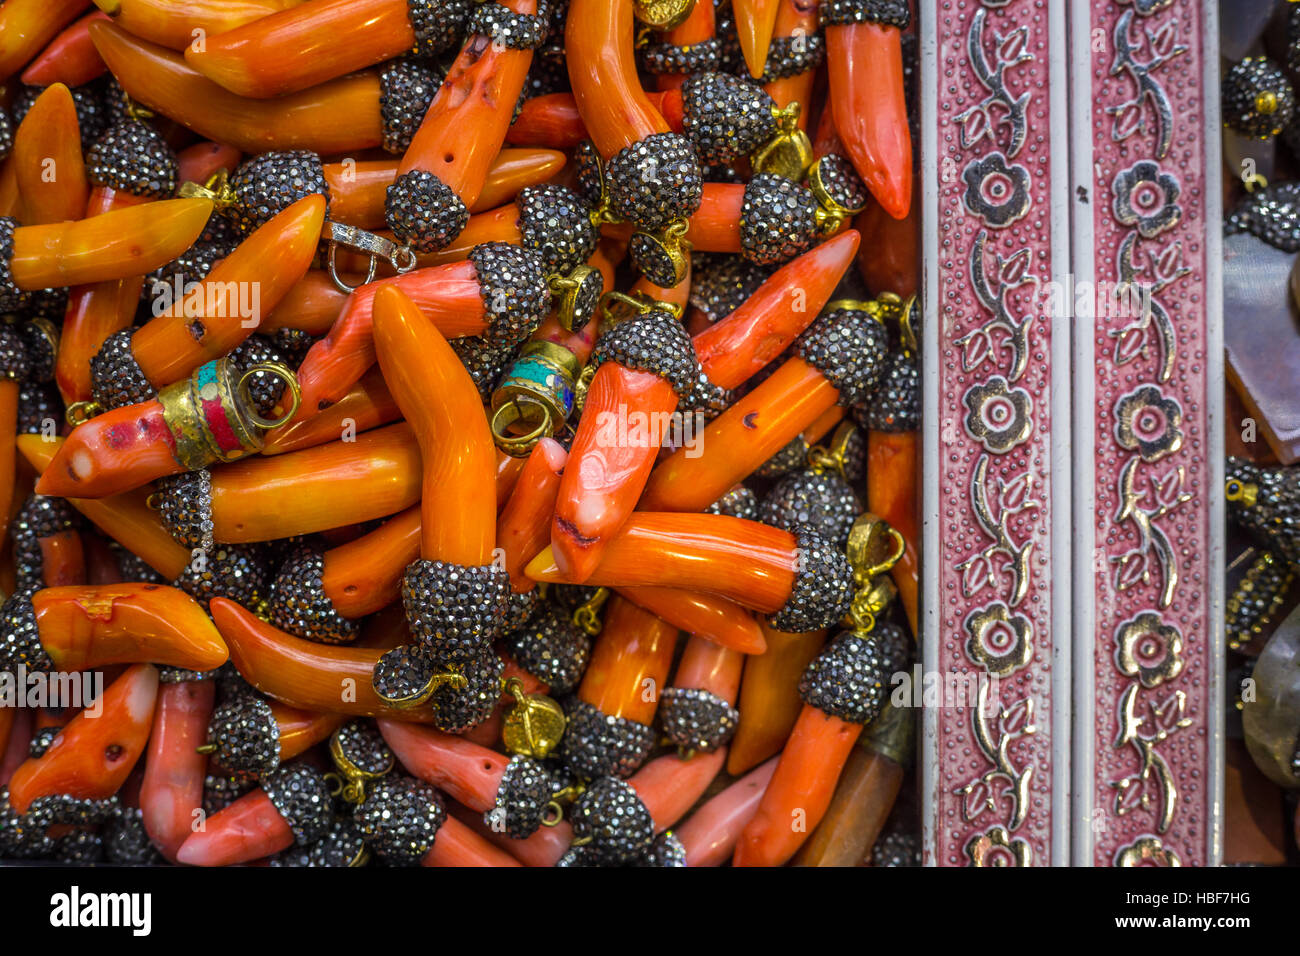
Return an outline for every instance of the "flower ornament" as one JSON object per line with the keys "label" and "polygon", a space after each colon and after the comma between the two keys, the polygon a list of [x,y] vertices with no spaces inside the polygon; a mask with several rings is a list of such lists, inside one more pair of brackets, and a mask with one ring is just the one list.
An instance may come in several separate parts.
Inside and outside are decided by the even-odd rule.
{"label": "flower ornament", "polygon": [[1030,865],[1032,850],[1027,841],[1012,838],[1005,827],[995,826],[985,833],[976,835],[969,840],[964,849],[973,866],[980,867],[1026,867]]}
{"label": "flower ornament", "polygon": [[1116,660],[1119,670],[1127,676],[1137,678],[1144,687],[1153,688],[1167,680],[1173,680],[1182,672],[1184,665],[1181,655],[1183,644],[1181,633],[1175,626],[1165,624],[1155,612],[1145,612],[1119,626],[1116,633]]}
{"label": "flower ornament", "polygon": [[1165,8],[1171,5],[1174,0],[1116,0],[1121,4],[1131,4],[1139,16],[1148,16]]}
{"label": "flower ornament", "polygon": [[1034,627],[1029,619],[1011,611],[1006,603],[996,602],[981,610],[971,613],[963,623],[969,635],[965,647],[967,657],[993,675],[1003,678],[1028,665],[1033,653],[1032,639]]}
{"label": "flower ornament", "polygon": [[1115,432],[1118,443],[1127,450],[1136,451],[1144,461],[1151,463],[1180,450],[1183,438],[1181,427],[1182,409],[1175,399],[1166,399],[1157,385],[1145,385],[1119,399],[1115,408]]}
{"label": "flower ornament", "polygon": [[993,376],[984,384],[971,386],[962,398],[969,411],[964,421],[967,432],[987,450],[994,453],[1005,453],[1028,439],[1032,431],[1032,396],[1022,388],[1012,388],[1003,376]]}
{"label": "flower ornament", "polygon": [[967,209],[991,228],[1005,228],[1025,215],[1030,208],[1029,187],[1029,172],[1024,166],[1008,163],[1001,152],[994,152],[972,161],[967,165],[962,174],[966,185],[963,201]]}
{"label": "flower ornament", "polygon": [[1182,209],[1176,201],[1180,193],[1180,184],[1172,174],[1161,172],[1157,162],[1143,160],[1116,174],[1113,186],[1114,200],[1113,209],[1115,217],[1126,226],[1135,226],[1142,237],[1151,238],[1176,225],[1181,220]]}
{"label": "flower ornament", "polygon": [[1175,851],[1164,847],[1161,840],[1154,836],[1145,836],[1139,838],[1132,844],[1123,848],[1117,853],[1115,866],[1128,868],[1142,866],[1175,868],[1183,866]]}

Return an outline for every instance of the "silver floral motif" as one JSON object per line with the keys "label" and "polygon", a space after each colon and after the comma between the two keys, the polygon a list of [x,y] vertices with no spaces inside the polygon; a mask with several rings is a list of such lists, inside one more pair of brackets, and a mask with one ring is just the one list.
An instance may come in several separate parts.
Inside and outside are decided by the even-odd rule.
{"label": "silver floral motif", "polygon": [[[1121,817],[1137,809],[1149,810],[1159,807],[1157,833],[1168,832],[1175,812],[1177,793],[1174,774],[1158,747],[1172,736],[1193,724],[1194,720],[1186,715],[1187,694],[1180,690],[1161,700],[1139,697],[1138,682],[1133,681],[1121,696],[1118,710],[1120,731],[1115,744],[1116,749],[1131,746],[1138,756],[1139,764],[1137,771],[1109,783],[1115,792],[1114,813]],[[1139,714],[1139,702],[1146,704],[1146,714]]]}
{"label": "silver floral motif", "polygon": [[1142,238],[1151,238],[1178,224],[1182,216],[1182,208],[1177,202],[1180,192],[1178,180],[1171,174],[1162,172],[1156,162],[1142,159],[1130,167],[1117,173],[1112,187],[1114,195],[1113,211],[1116,219],[1125,225],[1135,227]]}
{"label": "silver floral motif", "polygon": [[967,657],[993,675],[1003,678],[1028,665],[1033,655],[1033,625],[1030,619],[1012,611],[1005,603],[995,602],[981,610],[970,613],[963,624],[969,635],[965,647]]}
{"label": "silver floral motif", "polygon": [[1115,858],[1115,866],[1125,868],[1146,866],[1175,868],[1182,866],[1181,860],[1173,850],[1165,847],[1158,837],[1148,835],[1141,837],[1118,851]]}
{"label": "silver floral motif", "polygon": [[1028,867],[1032,859],[1032,848],[1027,841],[1017,838],[1012,838],[1005,827],[995,826],[985,833],[973,835],[963,849],[974,867]]}
{"label": "silver floral motif", "polygon": [[[1171,317],[1156,296],[1163,290],[1190,273],[1192,269],[1184,264],[1182,242],[1176,241],[1154,252],[1145,249],[1148,266],[1138,268],[1135,259],[1138,235],[1132,231],[1124,237],[1117,255],[1117,268],[1120,281],[1118,289],[1125,293],[1130,302],[1136,297],[1139,302],[1138,315],[1124,327],[1108,330],[1108,336],[1115,340],[1114,361],[1116,365],[1122,365],[1147,355],[1153,337],[1160,353],[1158,382],[1170,381],[1177,356],[1177,340]],[[1145,282],[1142,278],[1149,273],[1153,281]]]}
{"label": "silver floral motif", "polygon": [[985,384],[971,386],[962,398],[969,411],[964,421],[967,432],[987,450],[996,454],[1005,453],[1028,439],[1032,432],[1032,419],[1033,399],[1029,392],[1019,387],[1012,388],[1003,376],[991,376]]}
{"label": "silver floral motif", "polygon": [[1143,385],[1118,400],[1115,407],[1115,434],[1117,442],[1126,450],[1137,452],[1144,462],[1153,463],[1182,448],[1182,408],[1177,400],[1165,397],[1157,385]]}
{"label": "silver floral motif", "polygon": [[1116,2],[1122,5],[1132,5],[1137,13],[1142,16],[1147,16],[1164,9],[1170,6],[1174,0],[1116,0]]}
{"label": "silver floral motif", "polygon": [[[1163,582],[1159,593],[1158,606],[1166,609],[1172,602],[1179,578],[1176,557],[1171,543],[1158,522],[1175,509],[1193,498],[1192,494],[1182,490],[1185,483],[1185,468],[1180,466],[1163,476],[1146,475],[1147,487],[1139,491],[1135,481],[1141,458],[1134,456],[1122,468],[1118,483],[1120,504],[1115,517],[1116,522],[1132,522],[1138,535],[1137,547],[1110,559],[1116,566],[1115,587],[1121,592],[1139,583],[1149,583],[1153,566],[1162,574]],[[1154,507],[1147,503],[1154,498]]]}
{"label": "silver floral motif", "polygon": [[962,797],[962,817],[967,822],[973,822],[985,813],[997,811],[1004,800],[1008,803],[1006,833],[1018,829],[1027,818],[1031,806],[1030,793],[1034,770],[1032,760],[1018,767],[1011,756],[1012,747],[1019,741],[1038,732],[1034,719],[1034,703],[1032,697],[1022,697],[1003,707],[1000,700],[990,700],[990,686],[995,682],[986,678],[980,682],[977,703],[972,714],[972,729],[977,745],[990,766],[982,773],[954,791]]}
{"label": "silver floral motif", "polygon": [[1010,521],[1020,512],[1038,509],[1038,503],[1031,499],[1032,474],[1028,470],[1017,476],[999,477],[989,481],[990,457],[987,453],[981,455],[974,468],[971,485],[971,497],[974,517],[989,541],[985,546],[957,566],[962,576],[963,596],[974,598],[986,586],[999,586],[1003,572],[1010,576],[1009,605],[1014,608],[1025,598],[1029,587],[1030,559],[1034,546],[1033,537],[1027,535],[1023,543],[1017,542],[1009,529]]}
{"label": "silver floral motif", "polygon": [[992,152],[981,158],[973,159],[961,173],[966,186],[962,201],[970,212],[991,228],[999,229],[1007,227],[1024,216],[1030,208],[1029,185],[1029,170],[1018,164],[1010,164],[1001,152]]}
{"label": "silver floral motif", "polygon": [[1153,688],[1168,680],[1173,680],[1182,672],[1184,665],[1181,655],[1183,647],[1182,635],[1176,626],[1165,624],[1156,612],[1146,611],[1119,626],[1116,633],[1116,661],[1118,669],[1126,676],[1136,678],[1144,688]]}
{"label": "silver floral motif", "polygon": [[[1032,95],[1027,91],[1015,99],[1008,90],[1004,76],[1008,69],[1033,60],[1033,54],[1028,51],[1028,27],[1022,25],[1005,35],[994,32],[992,62],[985,51],[984,28],[987,21],[987,11],[980,9],[974,14],[967,36],[967,49],[973,73],[989,94],[983,99],[954,118],[960,127],[960,143],[963,150],[970,150],[986,137],[994,147],[998,145],[998,132],[1003,129],[1007,132],[1006,154],[1014,158],[1024,146],[1028,130],[1026,112]],[[995,6],[986,0],[985,6]]]}
{"label": "silver floral motif", "polygon": [[972,371],[986,361],[995,361],[1004,352],[1010,357],[1005,376],[1013,383],[1025,372],[1030,352],[1029,340],[1034,314],[1031,310],[1018,318],[1013,312],[1012,300],[1021,289],[1029,291],[1028,300],[1037,302],[1041,279],[1031,271],[1033,259],[1029,249],[1023,249],[1005,258],[995,250],[991,269],[985,255],[989,231],[981,230],[975,237],[969,259],[972,288],[980,302],[992,315],[991,319],[962,336],[956,342],[962,349],[963,371]]}
{"label": "silver floral motif", "polygon": [[[1109,72],[1113,77],[1127,71],[1137,90],[1132,98],[1105,109],[1112,117],[1112,141],[1121,142],[1138,133],[1154,132],[1156,139],[1154,154],[1156,159],[1164,159],[1172,142],[1173,116],[1168,96],[1154,74],[1170,60],[1188,52],[1188,46],[1176,43],[1177,22],[1173,19],[1154,30],[1144,30],[1144,37],[1135,42],[1129,29],[1134,20],[1134,11],[1125,11],[1116,24],[1113,37],[1116,52]],[[1139,43],[1151,51],[1151,56],[1145,60],[1138,59]],[[1145,15],[1158,7],[1139,2],[1138,13]],[[1142,5],[1150,6],[1152,10],[1142,11]]]}

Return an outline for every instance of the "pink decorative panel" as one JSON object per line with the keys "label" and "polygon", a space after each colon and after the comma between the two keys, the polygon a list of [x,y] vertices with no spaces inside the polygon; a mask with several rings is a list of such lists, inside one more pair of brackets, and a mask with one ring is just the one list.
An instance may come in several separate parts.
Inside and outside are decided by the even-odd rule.
{"label": "pink decorative panel", "polygon": [[941,694],[927,697],[925,716],[925,863],[935,865],[1045,865],[1067,863],[1069,771],[1069,329],[1050,318],[1051,291],[1068,270],[1068,147],[1064,65],[1068,52],[1064,7],[1058,0],[921,0],[922,74],[922,180],[925,191],[924,355],[926,370],[924,653],[926,678]]}
{"label": "pink decorative panel", "polygon": [[1205,865],[1218,863],[1222,714],[1222,422],[1218,410],[1223,388],[1218,284],[1219,236],[1217,33],[1212,4],[1194,0],[1089,0],[1073,9],[1074,133],[1072,151],[1075,283],[1094,303],[1075,316],[1076,589],[1076,726],[1074,863],[1086,865]]}

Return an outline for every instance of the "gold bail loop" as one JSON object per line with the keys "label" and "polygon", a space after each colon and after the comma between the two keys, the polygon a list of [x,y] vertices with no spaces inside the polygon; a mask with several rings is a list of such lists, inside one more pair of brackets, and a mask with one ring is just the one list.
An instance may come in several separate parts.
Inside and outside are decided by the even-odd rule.
{"label": "gold bail loop", "polygon": [[801,108],[796,100],[782,108],[773,108],[771,114],[777,126],[771,138],[751,154],[751,168],[757,172],[779,175],[796,182],[802,181],[813,162],[812,144],[807,134],[798,124]]}
{"label": "gold bail loop", "polygon": [[656,31],[667,31],[682,25],[690,16],[694,9],[697,0],[634,0],[633,5],[634,16],[639,22]]}
{"label": "gold bail loop", "polygon": [[603,625],[599,613],[611,593],[609,588],[599,587],[591,597],[574,611],[572,617],[573,624],[581,629],[588,635],[593,637],[599,634]]}
{"label": "gold bail loop", "polygon": [[[385,237],[353,226],[328,220],[325,231],[325,237],[328,243],[328,253],[327,262],[329,275],[337,288],[344,293],[350,293],[361,286],[375,280],[379,258],[385,259],[399,275],[412,271],[418,263],[417,254],[408,246],[400,245]],[[356,285],[350,285],[339,274],[335,263],[339,245],[369,256],[369,263],[365,279]]]}
{"label": "gold bail loop", "polygon": [[851,422],[841,422],[827,444],[814,446],[808,451],[807,462],[810,469],[817,472],[832,471],[848,482],[846,469],[849,445],[858,430],[856,425]]}
{"label": "gold bail loop", "polygon": [[178,196],[182,198],[206,198],[212,201],[216,210],[221,211],[237,204],[238,198],[234,188],[228,183],[228,172],[224,169],[220,169],[206,180],[203,185],[193,182],[185,182],[178,188]]}
{"label": "gold bail loop", "polygon": [[[267,361],[250,365],[236,383],[240,396],[247,404],[249,419],[258,427],[269,430],[280,426],[292,420],[300,406],[301,400],[301,389],[295,373],[283,363]],[[290,406],[277,419],[266,419],[256,411],[256,404],[249,392],[247,382],[252,376],[263,373],[272,375],[282,381],[291,398]]]}
{"label": "gold bail loop", "polygon": [[366,798],[366,784],[387,775],[395,766],[395,758],[391,755],[386,765],[380,771],[366,771],[357,766],[342,749],[341,728],[331,735],[329,742],[329,751],[332,759],[338,770],[338,774],[325,774],[326,780],[332,784],[337,780],[337,789],[331,788],[331,795],[338,796],[351,804],[362,804]]}
{"label": "gold bail loop", "polygon": [[897,587],[887,575],[903,556],[907,545],[901,534],[883,519],[865,512],[856,519],[850,533],[846,554],[852,570],[857,588],[848,616],[854,629],[863,632],[870,632],[874,627],[878,616],[897,594]]}
{"label": "gold bail loop", "polygon": [[539,759],[544,758],[551,754],[559,744],[567,726],[567,720],[563,710],[558,703],[546,695],[525,693],[520,678],[512,677],[504,681],[504,689],[515,698],[515,703],[504,719],[502,732],[504,745],[509,752]]}

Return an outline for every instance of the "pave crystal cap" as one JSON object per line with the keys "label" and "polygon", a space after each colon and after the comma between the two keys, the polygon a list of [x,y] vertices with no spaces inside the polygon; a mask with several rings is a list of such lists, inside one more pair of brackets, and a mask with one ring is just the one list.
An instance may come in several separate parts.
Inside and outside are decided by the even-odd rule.
{"label": "pave crystal cap", "polygon": [[554,781],[544,765],[531,757],[515,754],[507,764],[496,794],[494,808],[485,814],[484,818],[489,827],[502,828],[507,835],[515,839],[523,839],[533,834],[541,825],[547,806],[553,798]]}
{"label": "pave crystal cap", "polygon": [[266,775],[261,782],[261,787],[290,828],[298,845],[314,843],[327,831],[332,819],[331,803],[328,786],[320,772],[302,762],[282,766]]}
{"label": "pave crystal cap", "polygon": [[899,626],[886,623],[869,632],[847,631],[840,634],[806,667],[799,684],[799,693],[804,702],[846,722],[866,725],[878,715],[886,700],[891,675],[906,667],[911,655],[911,641]]}
{"label": "pave crystal cap", "polygon": [[515,198],[519,216],[518,224],[522,246],[540,255],[547,274],[567,274],[576,266],[585,264],[595,251],[599,232],[591,221],[592,203],[558,183],[523,188]]}
{"label": "pave crystal cap", "polygon": [[655,838],[655,822],[634,788],[624,781],[613,777],[605,776],[593,780],[571,810],[570,820],[576,839],[586,841],[601,860],[617,864],[628,863],[645,855]]}
{"label": "pave crystal cap", "polygon": [[411,52],[415,56],[428,57],[452,48],[463,38],[472,5],[471,0],[407,0],[408,17],[417,41]]}
{"label": "pave crystal cap", "polygon": [[740,242],[743,255],[755,264],[769,266],[781,264],[809,250],[814,245],[817,235],[817,201],[809,190],[785,177],[771,173],[757,173],[746,186],[743,198],[740,222]]}
{"label": "pave crystal cap", "polygon": [[411,644],[403,644],[385,651],[374,665],[371,678],[372,687],[377,695],[392,705],[402,707],[417,706],[425,700],[432,689],[430,681],[439,671],[419,646]]}
{"label": "pave crystal cap", "polygon": [[756,521],[761,521],[760,508],[757,497],[751,489],[743,485],[736,485],[715,502],[705,508],[704,513],[724,515]]}
{"label": "pave crystal cap", "polygon": [[478,725],[492,715],[501,697],[504,661],[489,647],[459,668],[459,673],[465,677],[467,684],[463,687],[446,684],[437,688],[430,699],[436,726],[448,733],[460,733]]}
{"label": "pave crystal cap", "polygon": [[773,37],[770,45],[762,79],[762,83],[770,83],[777,80],[802,74],[820,67],[825,59],[825,40],[819,33],[800,36]]}
{"label": "pave crystal cap", "polygon": [[347,817],[334,817],[328,829],[320,839],[306,846],[295,846],[273,856],[268,863],[272,867],[324,867],[339,868],[363,865],[367,858],[365,842],[354,819]]}
{"label": "pave crystal cap", "polygon": [[588,778],[604,776],[628,777],[645,762],[656,743],[656,736],[653,727],[604,713],[594,706],[576,697],[569,697],[563,703],[568,722],[561,745],[561,755],[566,767],[579,777]]}
{"label": "pave crystal cap", "polygon": [[636,50],[638,61],[644,71],[651,74],[688,74],[704,71],[719,70],[722,66],[722,41],[717,37],[711,37],[698,43],[683,45],[667,43],[650,43]]}
{"label": "pave crystal cap", "polygon": [[682,131],[691,141],[701,162],[705,164],[729,163],[740,157],[749,155],[770,139],[776,129],[775,104],[770,95],[760,86],[735,76],[716,72],[703,72],[689,77],[681,87],[683,114]]}
{"label": "pave crystal cap", "polygon": [[254,608],[267,593],[269,572],[264,548],[254,544],[220,544],[192,560],[175,580],[174,586],[190,595],[206,610],[212,597],[225,597],[247,608]]}
{"label": "pave crystal cap", "polygon": [[416,59],[402,58],[387,62],[380,72],[380,108],[382,123],[382,148],[391,154],[400,155],[406,151],[441,83],[439,71]]}
{"label": "pave crystal cap", "polygon": [[711,752],[726,744],[734,734],[739,721],[739,711],[725,700],[710,691],[693,688],[668,687],[662,693],[658,715],[665,734],[673,743],[684,751]]}
{"label": "pave crystal cap", "polygon": [[408,565],[402,581],[402,599],[411,632],[431,662],[438,665],[461,664],[478,657],[502,632],[511,591],[509,574],[502,568],[491,565],[469,567],[422,559]]}
{"label": "pave crystal cap", "polygon": [[400,243],[411,246],[417,252],[433,252],[444,248],[462,232],[469,218],[469,210],[454,191],[431,172],[419,169],[412,169],[400,175],[387,190],[385,205],[387,223]]}
{"label": "pave crystal cap", "polygon": [[809,183],[813,193],[827,209],[839,209],[850,216],[862,211],[870,200],[870,191],[848,159],[836,152],[819,157],[808,170]]}
{"label": "pave crystal cap", "polygon": [[226,773],[210,773],[205,776],[204,783],[203,809],[209,816],[228,806],[240,797],[250,792],[257,786],[257,777],[246,774],[230,772]]}
{"label": "pave crystal cap", "polygon": [[1300,470],[1292,468],[1261,467],[1241,458],[1230,456],[1227,460],[1225,488],[1229,518],[1261,542],[1278,552],[1291,564],[1300,564]]}
{"label": "pave crystal cap", "polygon": [[38,759],[44,755],[54,740],[62,732],[63,728],[61,725],[44,727],[34,733],[28,745],[28,758],[33,759]]}
{"label": "pave crystal cap", "polygon": [[53,380],[59,341],[59,329],[46,318],[38,317],[27,320],[16,327],[24,344],[27,363],[26,377],[31,381],[48,382]]}
{"label": "pave crystal cap", "polygon": [[588,367],[595,368],[609,360],[628,368],[652,373],[666,379],[681,400],[695,391],[702,372],[690,335],[675,316],[657,309],[650,309],[616,324],[601,334],[589,358]]}
{"label": "pave crystal cap", "polygon": [[902,827],[895,826],[888,828],[872,848],[871,865],[877,867],[919,867],[921,863],[920,845],[916,833]]}
{"label": "pave crystal cap", "polygon": [[159,519],[177,542],[191,549],[205,549],[210,544],[213,532],[211,475],[205,469],[162,478],[156,483]]}
{"label": "pave crystal cap", "polygon": [[507,634],[525,625],[535,612],[541,600],[537,589],[524,592],[512,592],[508,601],[508,606],[502,628],[503,633]]}
{"label": "pave crystal cap", "polygon": [[18,325],[0,320],[0,377],[7,381],[23,381],[29,371],[29,362],[27,362],[27,342]]}
{"label": "pave crystal cap", "polygon": [[877,431],[895,433],[919,430],[921,405],[919,365],[915,357],[895,349],[886,356],[881,376],[870,398],[855,409],[855,415],[865,428]]}
{"label": "pave crystal cap", "polygon": [[563,696],[578,686],[587,666],[591,645],[591,638],[583,629],[574,624],[571,614],[549,602],[543,602],[525,624],[507,634],[504,643],[507,652],[519,667],[548,686],[552,694]]}
{"label": "pave crystal cap", "polygon": [[0,608],[0,670],[13,671],[21,664],[30,671],[45,672],[53,670],[54,664],[41,644],[35,613],[30,597],[30,592],[18,591],[8,597]]}
{"label": "pave crystal cap", "polygon": [[126,328],[113,333],[105,340],[96,354],[91,360],[91,388],[93,400],[105,409],[109,410],[151,400],[158,393],[143,371],[134,356],[131,342],[134,328]]}
{"label": "pave crystal cap", "polygon": [[154,847],[144,826],[142,809],[137,807],[126,807],[118,806],[114,814],[106,823],[102,834],[105,857],[109,862],[124,865],[141,865],[161,862],[161,856]]}
{"label": "pave crystal cap", "polygon": [[[78,121],[81,143],[92,143],[103,133],[110,121],[118,117],[118,113],[108,101],[106,90],[114,87],[120,95],[121,90],[113,78],[107,83],[98,80],[79,86],[71,87],[70,91]],[[13,124],[18,127],[35,101],[47,87],[33,86],[19,86],[11,108]]]}
{"label": "pave crystal cap", "polygon": [[620,217],[648,230],[657,229],[675,220],[687,218],[698,209],[702,198],[702,172],[700,163],[688,139],[676,133],[659,133],[624,148],[610,160],[607,172],[612,210]]}
{"label": "pave crystal cap", "polygon": [[259,695],[244,693],[223,701],[214,709],[208,725],[207,743],[214,748],[211,758],[225,770],[262,776],[274,770],[280,765],[280,736],[279,727],[269,703]]}
{"label": "pave crystal cap", "polygon": [[432,847],[446,815],[437,792],[432,785],[401,773],[392,773],[373,783],[368,789],[366,800],[356,809],[354,818],[358,829],[366,843],[384,862],[394,866],[417,866]]}
{"label": "pave crystal cap", "polygon": [[800,525],[810,528],[841,549],[846,545],[854,521],[865,509],[849,482],[832,470],[800,469],[782,478],[769,491],[762,503],[759,521],[791,532]]}
{"label": "pave crystal cap", "polygon": [[801,633],[831,627],[848,613],[854,593],[853,574],[844,552],[821,535],[806,527],[800,526],[792,531],[797,541],[798,565],[791,594],[785,606],[767,618],[769,625],[779,631]]}
{"label": "pave crystal cap", "polygon": [[176,191],[179,175],[179,165],[175,153],[153,126],[138,120],[125,119],[114,123],[93,144],[87,153],[86,171],[90,181],[97,185],[152,199],[168,198]]}
{"label": "pave crystal cap", "polygon": [[320,157],[314,152],[303,150],[269,152],[258,155],[240,165],[229,179],[229,185],[238,199],[223,212],[244,235],[250,233],[296,202],[308,196],[318,194],[326,197],[328,214],[329,191]]}
{"label": "pave crystal cap", "polygon": [[331,754],[337,762],[367,776],[383,776],[394,767],[395,757],[379,730],[372,722],[354,717],[345,723],[334,733],[330,743]]}
{"label": "pave crystal cap", "polygon": [[0,106],[0,163],[9,157],[13,145],[14,125],[10,118],[8,111]]}
{"label": "pave crystal cap", "polygon": [[46,836],[46,826],[32,820],[29,815],[16,813],[10,804],[7,787],[0,787],[0,855],[7,859],[38,859],[49,855],[54,850],[54,841]]}
{"label": "pave crystal cap", "polygon": [[1229,69],[1222,82],[1222,109],[1225,124],[1245,136],[1255,139],[1266,140],[1275,136],[1290,123],[1295,111],[1295,92],[1284,71],[1265,57],[1247,57]]}
{"label": "pave crystal cap", "polygon": [[681,868],[688,867],[686,849],[678,837],[670,831],[666,831],[655,838],[648,852],[633,864],[638,867],[668,868]]}
{"label": "pave crystal cap", "polygon": [[449,341],[451,346],[461,360],[485,404],[490,404],[491,396],[515,361],[520,350],[515,344],[494,344],[481,336],[466,336]]}
{"label": "pave crystal cap", "polygon": [[1272,626],[1295,580],[1295,569],[1271,550],[1262,550],[1254,559],[1229,596],[1225,610],[1225,632],[1230,650],[1239,650],[1272,631]]}
{"label": "pave crystal cap", "polygon": [[469,251],[468,259],[474,266],[487,319],[487,328],[481,337],[489,347],[514,346],[530,335],[550,311],[552,296],[542,255],[529,249],[501,242],[490,242],[475,246]]}
{"label": "pave crystal cap", "polygon": [[58,838],[52,859],[60,864],[70,866],[84,866],[91,865],[104,861],[103,837],[93,830],[74,830]]}
{"label": "pave crystal cap", "polygon": [[1273,184],[1245,197],[1226,219],[1224,226],[1225,235],[1248,232],[1272,246],[1286,252],[1300,251],[1300,181],[1287,181]]}
{"label": "pave crystal cap", "polygon": [[341,616],[323,588],[324,556],[318,551],[303,547],[285,562],[270,588],[269,619],[277,628],[301,638],[331,644],[351,643],[358,636],[359,628],[357,622]]}
{"label": "pave crystal cap", "polygon": [[[13,238],[14,229],[18,227],[18,220],[12,217],[0,217],[0,312],[17,312],[29,302],[30,294],[18,288],[13,279],[10,264],[14,253]],[[13,379],[20,377],[7,357],[0,354],[0,359],[5,363],[0,365],[0,375]]]}
{"label": "pave crystal cap", "polygon": [[894,26],[904,30],[910,25],[910,11],[908,0],[821,0],[818,6],[819,19],[822,26],[867,23]]}
{"label": "pave crystal cap", "polygon": [[40,434],[48,427],[46,422],[57,423],[64,420],[65,411],[61,395],[52,383],[40,383],[26,380],[19,383],[19,392],[17,426],[17,434]]}
{"label": "pave crystal cap", "polygon": [[772,270],[768,267],[761,266],[740,255],[721,253],[694,253],[692,257],[690,305],[701,311],[710,322],[716,322],[729,315],[746,302],[770,275]]}
{"label": "pave crystal cap", "polygon": [[838,308],[823,314],[795,343],[795,351],[798,356],[821,371],[840,392],[839,404],[847,407],[867,401],[880,378],[889,344],[887,331],[882,323],[865,311],[849,308]]}
{"label": "pave crystal cap", "polygon": [[14,562],[16,574],[15,592],[34,590],[45,585],[43,570],[44,561],[40,540],[75,528],[80,524],[78,514],[63,498],[33,494],[27,498],[10,528],[14,544]]}

